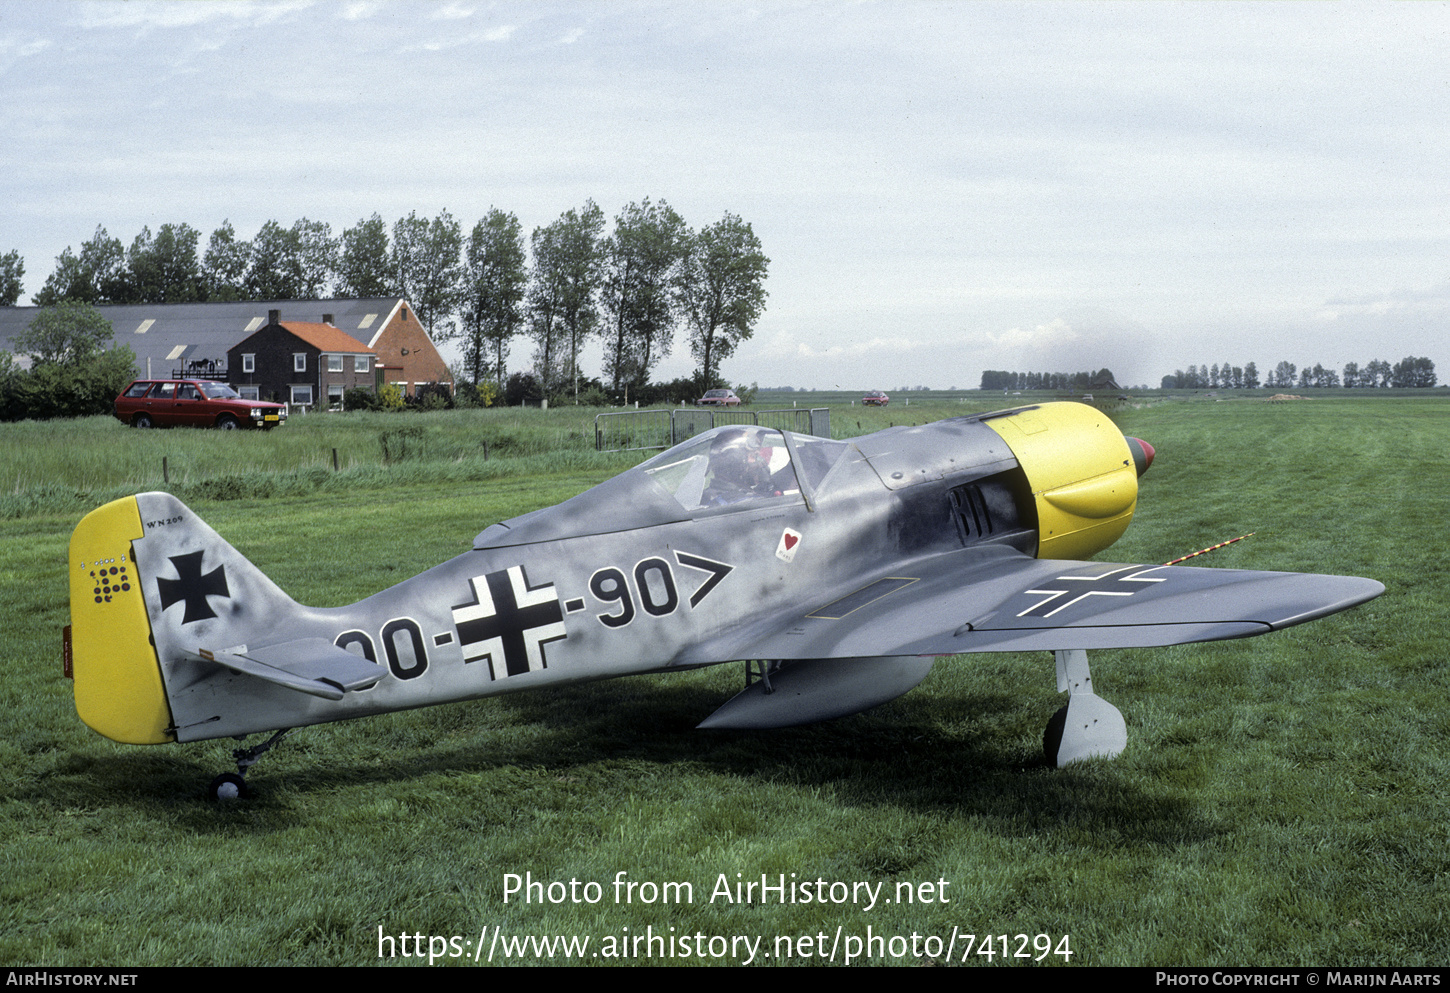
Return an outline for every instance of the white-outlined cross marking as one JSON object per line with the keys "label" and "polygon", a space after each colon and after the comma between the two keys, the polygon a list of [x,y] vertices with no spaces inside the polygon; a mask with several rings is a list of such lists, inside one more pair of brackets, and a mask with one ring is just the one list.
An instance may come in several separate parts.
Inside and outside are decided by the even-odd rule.
{"label": "white-outlined cross marking", "polygon": [[[1058,581],[1094,582],[1116,576],[1120,582],[1155,583],[1166,581],[1167,577],[1154,577],[1147,574],[1166,567],[1160,566],[1144,568],[1138,564],[1118,567],[1096,575],[1064,575],[1056,577]],[[1137,590],[1120,591],[1119,590],[1087,590],[1037,617],[1049,617],[1090,596],[1106,596],[1123,597],[1133,595]],[[1031,589],[1023,591],[1024,595],[1035,595],[1044,597],[1016,615],[1020,618],[1031,614],[1061,597],[1070,594],[1070,590]],[[1117,575],[1132,570],[1140,570],[1128,576]]]}

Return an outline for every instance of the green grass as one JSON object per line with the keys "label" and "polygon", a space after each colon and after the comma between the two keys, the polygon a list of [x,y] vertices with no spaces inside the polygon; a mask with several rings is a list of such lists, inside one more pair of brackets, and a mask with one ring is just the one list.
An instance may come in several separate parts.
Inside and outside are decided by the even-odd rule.
{"label": "green grass", "polygon": [[[59,629],[67,620],[64,557],[70,530],[101,494],[159,486],[159,454],[173,451],[191,469],[177,489],[269,477],[271,494],[184,495],[209,523],[304,603],[348,603],[458,553],[490,522],[564,499],[637,459],[593,454],[591,412],[482,412],[403,419],[311,418],[269,435],[128,431],[104,422],[0,427],[11,465],[67,438],[90,468],[10,486],[12,499],[52,485],[75,505],[36,499],[2,519],[0,722],[0,964],[365,964],[377,961],[377,932],[476,937],[482,927],[534,934],[637,935],[646,931],[714,935],[844,935],[1069,934],[1074,964],[1443,965],[1450,957],[1450,743],[1443,524],[1450,512],[1450,401],[1426,398],[1340,396],[1272,406],[1249,399],[1124,406],[1120,424],[1158,448],[1132,528],[1102,559],[1159,562],[1253,530],[1256,536],[1196,561],[1215,566],[1353,573],[1383,580],[1387,593],[1364,607],[1272,636],[1219,644],[1093,654],[1095,683],[1126,714],[1130,747],[1119,759],[1052,771],[1041,760],[1041,727],[1059,703],[1046,653],[943,659],[919,690],[862,716],[760,734],[692,730],[741,683],[736,666],[581,685],[314,728],[298,733],[251,773],[258,799],[218,808],[202,797],[207,781],[228,767],[226,743],[144,748],[114,745],[80,725],[59,667]],[[947,879],[950,904],[736,905],[708,901],[717,879],[796,873],[798,879],[915,885]],[[505,873],[547,881],[599,881],[607,897],[598,905],[503,903]],[[949,398],[879,411],[833,407],[836,436],[968,410]],[[692,905],[615,905],[611,883],[620,870],[636,881],[693,883]],[[424,427],[425,454],[383,464],[379,434],[398,425]],[[515,437],[516,450],[486,463],[463,445],[491,431]],[[336,554],[297,556],[300,542]]]}

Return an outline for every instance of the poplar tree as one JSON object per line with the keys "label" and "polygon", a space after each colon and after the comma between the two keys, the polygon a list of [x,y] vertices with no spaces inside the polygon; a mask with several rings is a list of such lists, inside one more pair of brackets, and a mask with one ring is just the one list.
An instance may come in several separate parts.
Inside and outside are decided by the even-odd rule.
{"label": "poplar tree", "polygon": [[450,322],[446,327],[442,324],[458,306],[463,276],[463,267],[460,259],[463,239],[460,225],[446,209],[431,221],[412,212],[394,225],[391,254],[394,290],[409,301],[433,341],[444,341],[455,336],[456,331]]}
{"label": "poplar tree", "polygon": [[521,330],[523,322],[522,305],[527,284],[523,235],[517,216],[494,208],[475,225],[467,244],[465,283],[462,302],[462,317],[464,340],[464,364],[474,385],[489,376],[502,388],[504,384],[504,363],[510,339]]}
{"label": "poplar tree", "polygon": [[598,326],[597,292],[600,278],[600,236],[605,222],[602,210],[590,199],[580,211],[569,210],[551,225],[535,229],[531,238],[533,265],[530,272],[527,305],[528,333],[536,342],[535,369],[546,393],[578,378],[578,355],[584,343]]}
{"label": "poplar tree", "polygon": [[393,291],[389,238],[386,223],[375,212],[370,219],[359,221],[356,226],[344,230],[340,240],[337,267],[336,292],[338,296],[348,298],[376,298],[396,295]]}
{"label": "poplar tree", "polygon": [[764,255],[760,241],[748,223],[728,212],[720,222],[706,227],[691,237],[678,284],[678,295],[688,331],[691,351],[699,366],[697,374],[701,390],[711,388],[718,377],[719,364],[731,355],[739,344],[753,335],[754,325],[764,311],[767,294],[764,285],[770,260]]}
{"label": "poplar tree", "polygon": [[679,270],[687,251],[689,232],[684,220],[666,203],[652,204],[648,198],[625,208],[616,219],[615,230],[604,246],[603,306],[609,318],[605,373],[617,390],[622,384],[641,385],[648,382],[651,365],[670,353],[677,319],[677,292]]}
{"label": "poplar tree", "polygon": [[23,290],[24,262],[17,249],[0,257],[0,306],[15,306]]}

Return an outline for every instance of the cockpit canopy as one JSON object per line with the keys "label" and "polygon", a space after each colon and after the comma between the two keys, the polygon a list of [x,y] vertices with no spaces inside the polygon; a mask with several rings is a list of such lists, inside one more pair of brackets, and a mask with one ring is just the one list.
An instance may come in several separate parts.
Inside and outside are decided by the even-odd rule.
{"label": "cockpit canopy", "polygon": [[673,496],[684,510],[696,513],[720,508],[752,506],[775,500],[799,501],[802,497],[802,481],[812,493],[849,447],[845,442],[800,435],[787,436],[781,431],[753,425],[732,425],[705,432],[674,447],[641,465],[638,469]]}
{"label": "cockpit canopy", "polygon": [[800,488],[781,432],[752,425],[733,425],[710,431],[673,448],[642,465],[640,470],[671,494],[686,512],[800,496]]}
{"label": "cockpit canopy", "polygon": [[492,525],[475,539],[475,547],[504,546],[634,529],[758,507],[771,503],[802,502],[801,472],[808,487],[815,489],[848,448],[847,443],[791,434],[754,425],[729,425],[704,432],[559,505]]}

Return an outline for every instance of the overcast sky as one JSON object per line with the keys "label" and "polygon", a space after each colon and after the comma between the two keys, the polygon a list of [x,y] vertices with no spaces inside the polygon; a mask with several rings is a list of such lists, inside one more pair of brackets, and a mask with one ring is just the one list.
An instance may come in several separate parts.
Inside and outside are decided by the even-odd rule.
{"label": "overcast sky", "polygon": [[[1187,364],[1327,365],[1427,354],[1450,377],[1450,11],[1444,4],[742,3],[305,3],[0,3],[0,254],[18,248],[26,263],[25,294],[39,290],[62,249],[87,241],[99,223],[128,246],[142,227],[186,222],[207,236],[226,219],[247,239],[266,221],[326,220],[335,234],[377,211],[387,221],[448,210],[468,229],[493,206],[518,214],[526,233],[593,198],[610,218],[638,199],[666,200],[695,228],[734,212],[752,224],[771,260],[767,314],[723,372],[733,382],[825,388],[976,387],[983,368],[1066,372],[1109,366],[1124,384],[1151,383]],[[693,367],[683,335],[656,378],[688,374]],[[516,342],[509,367],[527,365],[531,347]]]}

